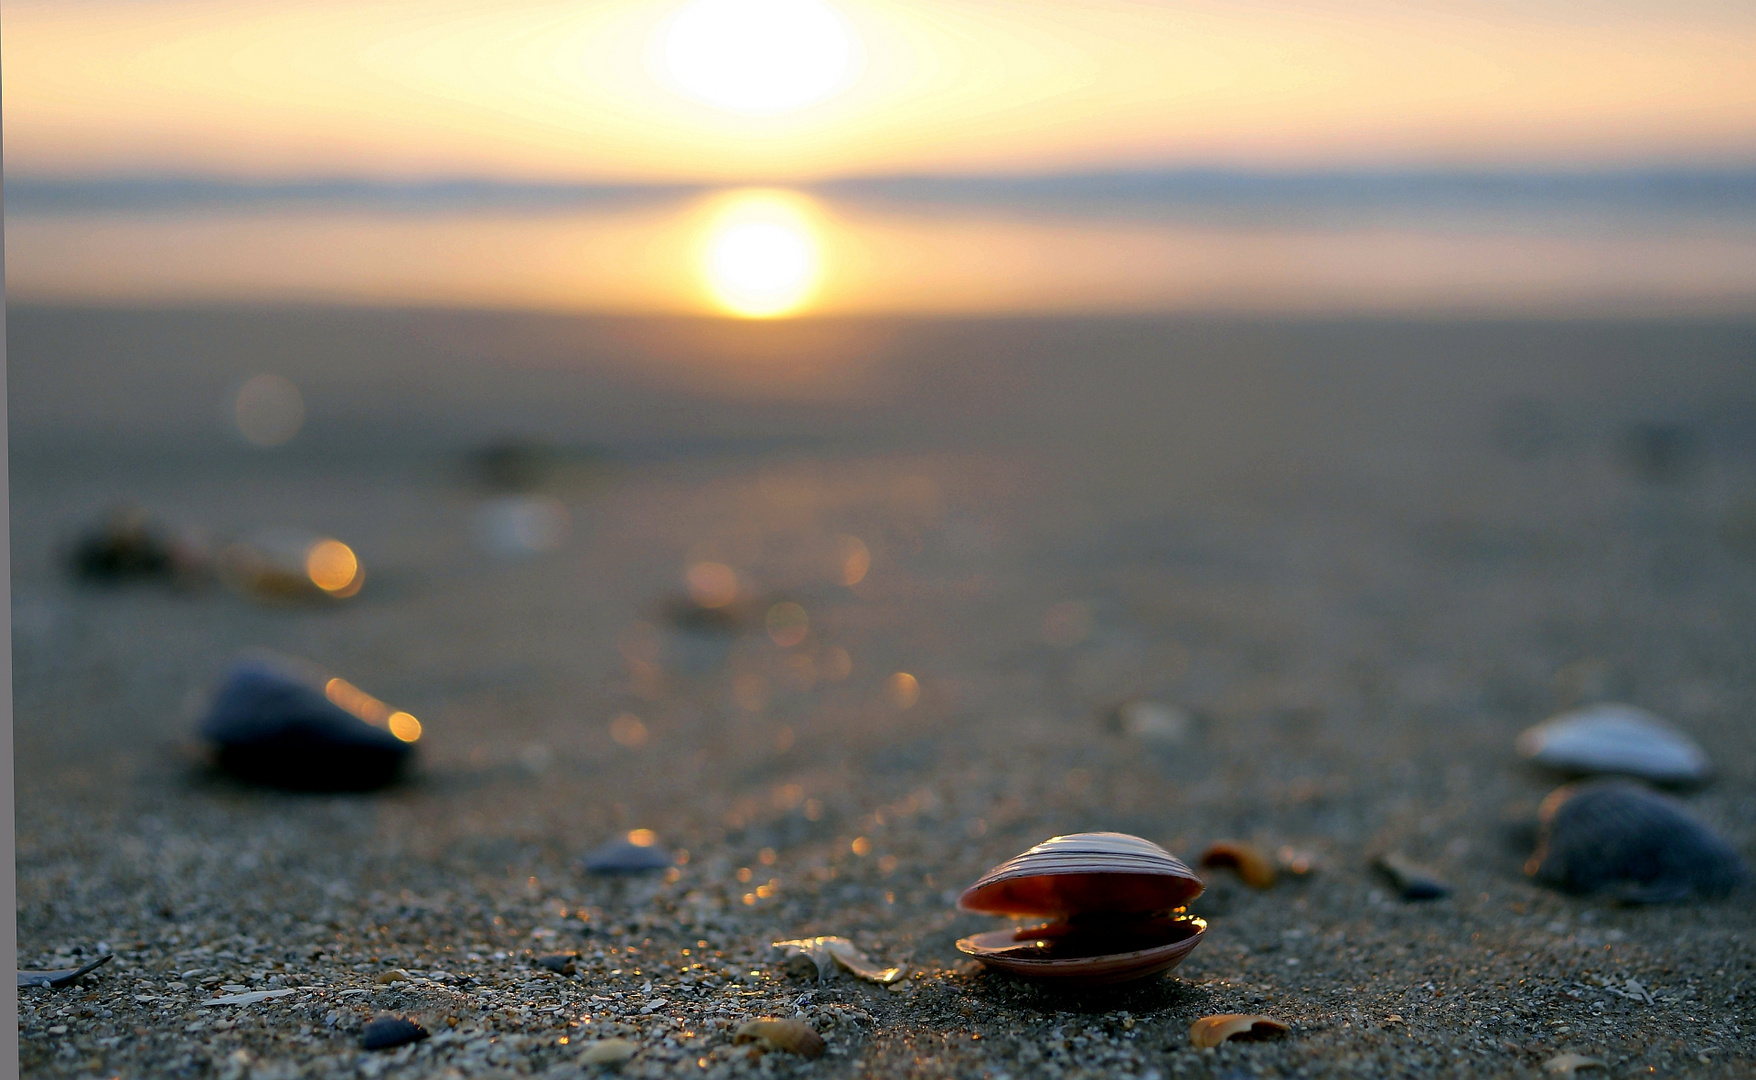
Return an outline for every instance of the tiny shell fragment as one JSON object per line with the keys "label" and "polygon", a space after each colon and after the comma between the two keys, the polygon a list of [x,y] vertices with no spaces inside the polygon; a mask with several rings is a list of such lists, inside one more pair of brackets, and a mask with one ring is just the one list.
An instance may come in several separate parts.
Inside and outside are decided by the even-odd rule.
{"label": "tiny shell fragment", "polygon": [[408,972],[399,968],[394,968],[378,975],[375,980],[378,984],[389,985],[401,982],[407,982],[412,981]]}
{"label": "tiny shell fragment", "polygon": [[362,1046],[367,1050],[377,1050],[390,1049],[429,1038],[429,1032],[421,1025],[407,1018],[385,1015],[377,1018],[366,1025],[362,1033]]}
{"label": "tiny shell fragment", "polygon": [[1571,1076],[1581,1069],[1596,1068],[1606,1068],[1606,1063],[1600,1059],[1571,1052],[1565,1052],[1557,1055],[1544,1062],[1544,1071],[1551,1073]]}
{"label": "tiny shell fragment", "polygon": [[831,964],[837,964],[856,976],[881,985],[890,985],[903,979],[906,974],[906,966],[883,968],[871,962],[849,939],[833,936],[773,942],[773,947],[783,949],[789,962],[801,956],[808,958],[815,966],[819,979],[826,978],[832,969]]}
{"label": "tiny shell fragment", "polygon": [[734,1043],[755,1042],[769,1048],[812,1058],[820,1057],[825,1052],[825,1043],[813,1028],[802,1021],[769,1017],[749,1021],[740,1026],[734,1036]]}
{"label": "tiny shell fragment", "polygon": [[632,1059],[639,1049],[638,1045],[628,1040],[612,1038],[595,1041],[585,1048],[580,1057],[581,1062],[588,1066],[597,1066],[618,1067]]}
{"label": "tiny shell fragment", "polygon": [[1525,731],[1516,741],[1519,752],[1534,763],[1571,775],[1623,774],[1662,784],[1693,784],[1705,780],[1710,772],[1709,756],[1695,740],[1644,709],[1620,703],[1600,703],[1552,718]]}
{"label": "tiny shell fragment", "polygon": [[1286,1033],[1289,1029],[1287,1024],[1267,1016],[1256,1014],[1220,1014],[1200,1018],[1190,1028],[1190,1041],[1196,1048],[1211,1048],[1229,1040],[1258,1041],[1273,1038]]}
{"label": "tiny shell fragment", "polygon": [[1199,864],[1204,867],[1227,867],[1233,869],[1245,883],[1256,889],[1268,889],[1274,885],[1277,877],[1276,868],[1266,855],[1251,845],[1240,841],[1220,840],[1210,845],[1200,857]]}
{"label": "tiny shell fragment", "polygon": [[106,953],[84,966],[73,969],[42,971],[17,971],[17,987],[41,987],[58,988],[75,983],[83,976],[112,960],[114,954]]}

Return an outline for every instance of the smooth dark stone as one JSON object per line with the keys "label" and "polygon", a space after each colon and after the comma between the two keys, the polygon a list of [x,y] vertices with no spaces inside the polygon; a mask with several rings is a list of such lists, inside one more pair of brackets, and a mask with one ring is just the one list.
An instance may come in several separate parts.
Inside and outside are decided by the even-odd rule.
{"label": "smooth dark stone", "polygon": [[397,779],[414,748],[380,727],[370,724],[327,699],[318,678],[290,662],[254,657],[237,662],[228,672],[198,733],[215,746],[218,766],[243,780],[286,789],[317,791],[362,791],[381,787]]}
{"label": "smooth dark stone", "polygon": [[367,1024],[362,1033],[362,1045],[367,1050],[378,1050],[389,1049],[427,1039],[430,1033],[421,1025],[405,1018],[387,1015],[378,1017]]}
{"label": "smooth dark stone", "polygon": [[1451,889],[1432,872],[1393,852],[1380,857],[1375,864],[1396,887],[1401,898],[1408,901],[1423,901],[1439,899],[1449,895]]}
{"label": "smooth dark stone", "polygon": [[1547,796],[1541,809],[1538,845],[1525,870],[1545,883],[1575,895],[1606,895],[1626,903],[1659,903],[1724,897],[1748,881],[1749,873],[1735,850],[1707,826],[1695,819],[1677,800],[1630,781],[1602,780],[1561,787]]}
{"label": "smooth dark stone", "polygon": [[576,967],[577,954],[571,953],[559,953],[540,956],[535,958],[536,965],[550,971],[564,975],[571,975],[575,973]]}
{"label": "smooth dark stone", "polygon": [[627,874],[655,872],[667,869],[673,864],[670,853],[661,844],[639,845],[623,837],[607,843],[585,856],[583,863],[586,870],[598,874]]}

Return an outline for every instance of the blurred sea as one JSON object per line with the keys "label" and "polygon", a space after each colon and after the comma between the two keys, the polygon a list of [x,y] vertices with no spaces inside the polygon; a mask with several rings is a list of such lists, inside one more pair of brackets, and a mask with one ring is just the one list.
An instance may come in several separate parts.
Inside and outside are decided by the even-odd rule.
{"label": "blurred sea", "polygon": [[[1149,172],[1077,176],[853,179],[786,190],[808,210],[822,276],[806,312],[817,314],[1197,311],[1265,313],[1650,314],[1741,313],[1756,309],[1756,171],[1723,169],[1542,173],[1382,172],[1311,173]],[[590,186],[459,180],[394,183],[323,179],[260,183],[212,179],[123,177],[79,180],[9,179],[6,215],[9,295],[33,303],[307,302],[624,313],[697,313],[712,310],[697,267],[712,211],[739,192],[688,186]]]}

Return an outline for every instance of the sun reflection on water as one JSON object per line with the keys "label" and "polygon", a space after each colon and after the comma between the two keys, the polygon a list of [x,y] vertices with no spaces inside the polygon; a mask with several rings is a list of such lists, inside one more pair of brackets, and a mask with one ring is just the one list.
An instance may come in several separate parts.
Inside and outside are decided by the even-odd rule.
{"label": "sun reflection on water", "polygon": [[796,313],[812,301],[822,277],[820,232],[812,220],[814,207],[802,196],[785,191],[749,190],[727,195],[710,220],[701,254],[701,267],[709,295],[716,305],[730,314],[748,318],[772,318]]}

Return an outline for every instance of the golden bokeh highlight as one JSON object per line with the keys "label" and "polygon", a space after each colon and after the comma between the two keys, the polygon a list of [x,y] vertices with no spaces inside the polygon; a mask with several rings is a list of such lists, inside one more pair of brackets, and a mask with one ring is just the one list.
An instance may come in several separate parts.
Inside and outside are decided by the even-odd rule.
{"label": "golden bokeh highlight", "polygon": [[738,574],[732,568],[723,563],[707,561],[690,564],[685,571],[686,586],[690,597],[696,604],[706,608],[723,608],[737,600],[740,590]]}
{"label": "golden bokeh highlight", "polygon": [[398,711],[391,714],[386,721],[386,726],[392,735],[404,742],[413,743],[420,738],[423,730],[420,722],[411,714],[402,711]]}
{"label": "golden bokeh highlight", "polygon": [[631,749],[638,749],[645,745],[649,737],[648,729],[639,717],[631,713],[624,713],[614,717],[610,724],[610,733],[612,740],[624,747]]}
{"label": "golden bokeh highlight", "polygon": [[885,683],[886,692],[893,703],[902,708],[912,707],[919,700],[920,690],[918,680],[912,674],[905,672],[897,672],[890,676]]}
{"label": "golden bokeh highlight", "polygon": [[331,596],[344,597],[354,595],[363,584],[363,574],[358,560],[351,548],[338,540],[326,539],[313,544],[306,556],[305,569],[313,584]]}
{"label": "golden bokeh highlight", "polygon": [[630,831],[627,835],[628,843],[638,847],[653,847],[657,841],[657,835],[654,830],[642,828]]}
{"label": "golden bokeh highlight", "polygon": [[860,538],[850,535],[843,535],[837,538],[837,550],[840,574],[840,583],[848,587],[860,583],[866,576],[870,569],[871,559],[869,548]]}

